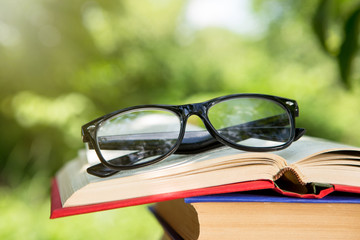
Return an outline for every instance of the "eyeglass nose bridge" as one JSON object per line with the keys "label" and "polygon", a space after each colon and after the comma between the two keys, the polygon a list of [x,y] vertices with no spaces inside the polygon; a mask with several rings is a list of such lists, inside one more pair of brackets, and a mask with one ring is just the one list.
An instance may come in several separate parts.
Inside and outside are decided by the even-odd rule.
{"label": "eyeglass nose bridge", "polygon": [[190,116],[195,115],[199,117],[205,122],[207,110],[207,108],[206,104],[202,103],[193,103],[195,104],[191,104],[183,105],[183,109],[184,115],[185,116],[187,120]]}
{"label": "eyeglass nose bridge", "polygon": [[206,102],[204,103],[197,103],[185,105],[183,107],[183,111],[185,118],[185,126],[188,118],[194,115],[199,117],[203,123],[208,132],[215,138],[216,138],[216,134],[214,134],[214,132],[211,127],[211,124],[207,117],[207,110],[208,106]]}

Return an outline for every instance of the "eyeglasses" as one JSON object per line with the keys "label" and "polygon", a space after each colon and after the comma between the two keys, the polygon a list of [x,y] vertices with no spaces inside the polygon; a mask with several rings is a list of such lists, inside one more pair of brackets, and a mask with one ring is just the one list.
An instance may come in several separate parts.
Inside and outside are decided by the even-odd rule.
{"label": "eyeglasses", "polygon": [[[296,101],[280,97],[260,94],[234,94],[220,97],[199,103],[173,106],[169,105],[144,105],[127,108],[110,113],[92,121],[82,126],[82,132],[83,142],[88,142],[90,148],[94,149],[101,163],[90,167],[86,170],[91,174],[100,177],[110,176],[118,171],[142,167],[162,160],[174,153],[179,154],[189,154],[196,153],[226,145],[239,150],[260,152],[281,150],[289,146],[292,142],[297,140],[304,134],[305,130],[301,128],[295,128],[295,119],[298,115],[299,111]],[[188,120],[191,115],[196,115],[202,120],[203,124]]]}

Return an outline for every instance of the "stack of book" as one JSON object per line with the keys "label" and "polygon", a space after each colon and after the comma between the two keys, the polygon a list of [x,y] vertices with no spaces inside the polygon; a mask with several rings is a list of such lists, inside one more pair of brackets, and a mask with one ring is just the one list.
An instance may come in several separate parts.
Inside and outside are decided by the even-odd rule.
{"label": "stack of book", "polygon": [[296,238],[337,239],[360,239],[360,149],[311,137],[303,137],[286,149],[275,152],[244,152],[226,147],[192,155],[173,155],[158,163],[138,169],[123,171],[106,178],[101,178],[90,175],[86,172],[87,167],[99,162],[90,150],[80,152],[77,158],[69,162],[57,173],[52,182],[52,199],[51,218],[55,218],[142,204],[154,203],[153,212],[167,226],[184,239],[242,239],[271,238],[282,239]]}

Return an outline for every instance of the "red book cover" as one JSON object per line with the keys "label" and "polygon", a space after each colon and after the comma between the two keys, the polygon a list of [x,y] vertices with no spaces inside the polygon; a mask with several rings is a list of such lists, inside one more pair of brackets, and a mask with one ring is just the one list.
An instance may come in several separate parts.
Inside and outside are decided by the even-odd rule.
{"label": "red book cover", "polygon": [[360,187],[355,187],[340,185],[334,185],[333,187],[324,189],[317,194],[301,194],[284,191],[276,187],[273,181],[266,180],[250,181],[211,187],[177,192],[168,193],[123,200],[107,202],[102,203],[64,208],[62,205],[56,179],[52,179],[51,194],[51,213],[50,217],[51,219],[74,215],[82,214],[113,209],[144,204],[146,204],[182,198],[215,194],[236,192],[271,189],[285,196],[305,198],[321,198],[335,191],[340,192],[348,192],[360,194]]}
{"label": "red book cover", "polygon": [[245,182],[211,187],[177,192],[168,193],[123,200],[107,202],[96,204],[86,205],[73,207],[69,207],[63,208],[61,201],[57,183],[55,177],[52,181],[51,192],[51,213],[50,217],[51,219],[68,216],[101,211],[125,207],[152,203],[180,198],[213,194],[226,193],[242,191],[246,191],[268,189],[274,189],[275,187],[273,181],[264,180]]}

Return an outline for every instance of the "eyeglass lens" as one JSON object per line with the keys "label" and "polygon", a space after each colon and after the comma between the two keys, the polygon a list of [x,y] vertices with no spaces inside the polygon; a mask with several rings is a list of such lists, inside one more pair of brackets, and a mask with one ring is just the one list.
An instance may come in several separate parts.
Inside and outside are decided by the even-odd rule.
{"label": "eyeglass lens", "polygon": [[248,147],[275,147],[281,145],[290,140],[291,134],[291,123],[290,118],[285,108],[278,103],[267,99],[257,98],[238,98],[222,101],[212,106],[208,111],[208,117],[211,123],[218,133],[220,135],[228,141],[236,145]]}
{"label": "eyeglass lens", "polygon": [[150,161],[171,151],[174,147],[179,137],[181,125],[179,117],[173,112],[161,109],[137,109],[137,110],[121,113],[103,122],[97,132],[97,144],[104,159],[112,165],[119,166],[130,166],[139,164]]}

